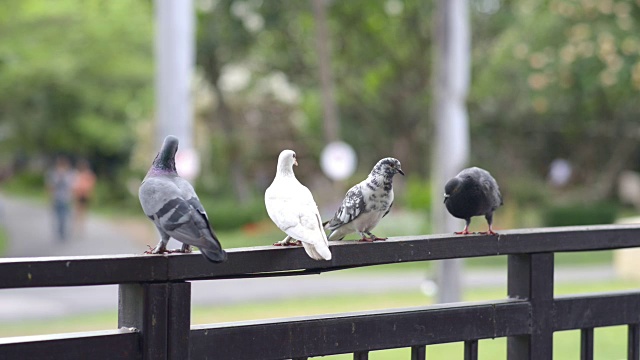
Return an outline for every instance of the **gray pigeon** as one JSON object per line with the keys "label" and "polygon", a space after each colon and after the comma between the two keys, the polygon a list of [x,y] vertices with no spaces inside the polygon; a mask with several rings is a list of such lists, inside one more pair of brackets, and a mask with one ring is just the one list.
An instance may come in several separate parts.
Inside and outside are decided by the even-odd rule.
{"label": "gray pigeon", "polygon": [[448,211],[455,217],[466,220],[466,225],[463,231],[455,233],[465,235],[470,233],[468,229],[471,219],[471,217],[484,215],[487,221],[489,228],[484,234],[496,235],[492,228],[493,212],[503,204],[502,197],[497,182],[486,170],[476,167],[471,167],[463,170],[457,175],[446,183],[445,187],[444,202]]}
{"label": "gray pigeon", "polygon": [[175,164],[175,155],[177,151],[179,142],[177,138],[171,135],[166,137],[162,146],[139,189],[139,199],[144,212],[154,223],[162,239],[151,252],[155,254],[169,252],[166,248],[168,242],[171,237],[183,243],[183,247],[175,252],[190,252],[190,246],[197,246],[207,259],[215,263],[224,262],[227,258],[226,252],[222,249],[218,239],[212,229],[205,211],[190,183],[177,175]]}
{"label": "gray pigeon", "polygon": [[387,240],[376,236],[370,232],[383,217],[387,215],[392,206],[394,198],[392,183],[394,175],[398,173],[404,175],[400,163],[396,158],[382,158],[374,167],[367,178],[354,186],[347,192],[342,204],[331,220],[325,223],[325,229],[330,230],[329,240],[341,240],[350,233],[357,232],[362,236],[361,241],[371,242],[377,240]]}
{"label": "gray pigeon", "polygon": [[291,150],[284,150],[279,155],[275,178],[270,186],[265,192],[265,204],[268,214],[277,227],[286,233],[287,237],[274,245],[279,246],[302,245],[309,256],[316,260],[331,260],[332,255],[328,246],[328,240],[322,227],[322,223],[317,206],[309,189],[298,181],[293,171],[293,166],[298,165],[295,152]]}

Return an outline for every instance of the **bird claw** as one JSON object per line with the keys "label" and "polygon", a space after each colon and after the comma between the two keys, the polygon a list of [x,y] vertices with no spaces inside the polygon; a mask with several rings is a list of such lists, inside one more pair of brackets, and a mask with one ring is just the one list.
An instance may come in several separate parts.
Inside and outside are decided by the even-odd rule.
{"label": "bird claw", "polygon": [[388,239],[388,238],[385,237],[383,238],[378,237],[372,234],[369,234],[370,237],[368,238],[364,236],[359,240],[357,241],[362,242],[369,242],[380,241],[384,241]]}
{"label": "bird claw", "polygon": [[455,232],[453,233],[459,235],[463,235],[476,234],[473,232],[469,232],[469,231],[465,229],[465,230],[459,232]]}
{"label": "bird claw", "polygon": [[499,234],[491,230],[488,231],[484,232],[480,232],[477,234],[490,235],[497,235]]}
{"label": "bird claw", "polygon": [[299,240],[295,241],[284,241],[274,243],[273,246],[302,246],[302,242]]}
{"label": "bird claw", "polygon": [[153,248],[147,244],[148,250],[144,251],[144,254],[162,254],[181,253],[186,253],[186,252],[190,253],[192,251],[184,251],[181,249],[172,249],[174,250],[166,249],[161,249]]}
{"label": "bird claw", "polygon": [[369,242],[380,241],[384,241],[388,239],[389,238],[381,238],[373,236],[373,237],[368,238],[364,237],[357,241],[360,242]]}

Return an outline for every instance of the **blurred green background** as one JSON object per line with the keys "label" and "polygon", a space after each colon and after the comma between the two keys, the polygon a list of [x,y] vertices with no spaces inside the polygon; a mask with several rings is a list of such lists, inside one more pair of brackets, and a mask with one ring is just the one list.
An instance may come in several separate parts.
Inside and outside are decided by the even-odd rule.
{"label": "blurred green background", "polygon": [[[195,184],[217,230],[234,229],[266,219],[261,196],[273,177],[276,156],[282,148],[294,148],[302,160],[296,174],[321,200],[329,188],[331,200],[366,175],[379,157],[396,156],[410,176],[398,182],[396,207],[427,214],[431,201],[429,193],[432,83],[433,1],[405,0],[331,2],[327,9],[335,87],[342,137],[355,148],[359,159],[357,172],[337,190],[327,185],[317,161],[323,145],[321,101],[313,36],[314,19],[310,3],[302,1],[197,1],[196,80],[194,86],[196,146],[201,155],[202,171]],[[637,1],[605,1],[471,0],[470,4],[472,33],[472,80],[468,105],[471,130],[471,164],[487,168],[500,182],[506,206],[495,215],[497,228],[610,222],[621,213],[631,213],[616,195],[618,175],[625,170],[639,170],[638,145],[640,110],[636,99],[640,93],[640,6]],[[98,207],[139,214],[135,191],[155,153],[153,91],[153,2],[60,1],[53,4],[37,0],[0,3],[0,177],[7,192],[37,194],[43,190],[43,173],[57,154],[89,159],[98,176]],[[569,160],[573,170],[567,185],[552,189],[547,181],[550,162],[558,158]],[[574,209],[586,212],[576,217]]]}

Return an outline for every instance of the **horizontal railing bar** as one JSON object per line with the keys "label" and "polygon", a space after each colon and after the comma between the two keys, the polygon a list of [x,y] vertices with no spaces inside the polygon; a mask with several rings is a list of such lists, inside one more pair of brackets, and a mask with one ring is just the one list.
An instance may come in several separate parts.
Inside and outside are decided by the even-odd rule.
{"label": "horizontal railing bar", "polygon": [[203,359],[214,353],[217,359],[273,359],[292,358],[363,352],[386,349],[528,334],[530,330],[530,304],[521,300],[503,300],[491,302],[462,303],[390,310],[385,310],[281,319],[193,326],[190,337],[191,345],[190,354],[192,359]]}
{"label": "horizontal railing bar", "polygon": [[117,330],[97,331],[88,332],[32,336],[0,338],[0,359],[59,359],[80,360],[89,359],[93,360],[128,359],[142,359],[142,354],[139,341],[139,334],[136,330],[124,329]]}
{"label": "horizontal railing bar", "polygon": [[222,264],[211,264],[199,254],[137,255],[86,257],[20,258],[0,259],[0,288],[95,285],[143,282],[159,282],[272,276],[283,276],[291,272],[318,273],[348,268],[405,262],[529,253],[581,251],[636,247],[640,247],[639,225],[602,225],[596,226],[546,228],[503,231],[498,236],[476,235],[461,236],[452,234],[397,237],[374,243],[361,243],[353,241],[330,242],[333,257],[332,261],[315,261],[306,256],[302,248],[262,247],[229,249],[229,261]]}
{"label": "horizontal railing bar", "polygon": [[44,287],[49,286],[74,286],[116,284],[143,282],[166,281],[168,261],[162,256],[124,255],[116,256],[83,256],[46,258],[10,258],[0,259],[0,277],[0,288]]}
{"label": "horizontal railing bar", "polygon": [[556,297],[554,311],[554,330],[558,331],[631,324],[634,323],[640,323],[640,292],[616,292],[612,293],[605,293],[571,296]]}

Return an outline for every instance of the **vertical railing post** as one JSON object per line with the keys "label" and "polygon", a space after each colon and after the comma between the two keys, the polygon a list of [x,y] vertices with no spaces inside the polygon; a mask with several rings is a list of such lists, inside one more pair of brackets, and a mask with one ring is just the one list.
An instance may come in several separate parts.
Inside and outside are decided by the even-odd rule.
{"label": "vertical railing post", "polygon": [[412,346],[411,349],[411,360],[425,360],[426,358],[426,346],[422,345],[417,345],[419,346]]}
{"label": "vertical railing post", "polygon": [[581,329],[581,335],[580,358],[582,360],[593,360],[594,356],[594,328],[587,328],[585,329]]}
{"label": "vertical railing post", "polygon": [[120,284],[119,289],[118,314],[118,327],[136,328],[140,333],[140,344],[142,355],[142,359],[166,359],[167,355],[167,324],[166,313],[168,296],[168,289],[165,283],[142,283],[140,284]]}
{"label": "vertical railing post", "polygon": [[118,327],[136,328],[140,333],[140,344],[143,360],[155,359],[166,360],[189,359],[190,303],[190,283],[180,282],[177,283],[155,283],[121,284],[119,288],[119,300]]}
{"label": "vertical railing post", "polygon": [[508,256],[508,294],[510,298],[527,299],[531,305],[530,334],[508,338],[507,347],[508,360],[551,360],[553,353],[553,317],[554,253],[536,253],[534,254],[520,254]]}
{"label": "vertical railing post", "polygon": [[169,283],[169,293],[168,316],[169,321],[168,326],[168,360],[181,360],[190,358],[189,353],[190,346],[189,339],[191,322],[190,318],[191,312],[191,282],[179,282],[177,283]]}
{"label": "vertical railing post", "polygon": [[628,360],[640,360],[640,324],[635,323],[628,325]]}
{"label": "vertical railing post", "polygon": [[464,342],[464,360],[477,360],[478,358],[478,340],[470,340]]}

